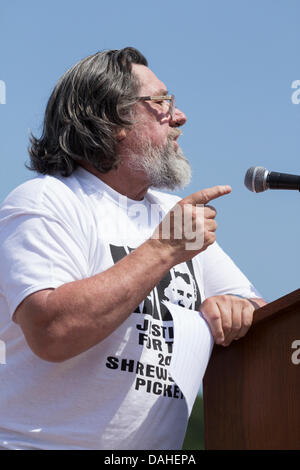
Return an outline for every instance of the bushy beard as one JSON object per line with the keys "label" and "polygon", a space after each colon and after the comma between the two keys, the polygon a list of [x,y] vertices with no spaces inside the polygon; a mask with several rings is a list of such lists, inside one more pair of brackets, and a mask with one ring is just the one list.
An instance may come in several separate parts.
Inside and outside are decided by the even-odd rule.
{"label": "bushy beard", "polygon": [[182,133],[177,129],[172,129],[169,136],[166,144],[162,146],[153,146],[149,138],[142,143],[141,151],[138,155],[134,153],[130,155],[128,163],[130,168],[136,172],[141,171],[145,174],[149,182],[150,186],[160,189],[166,189],[173,190],[177,188],[182,189],[190,183],[191,175],[191,170],[189,162],[185,157],[181,148],[175,148],[174,139]]}

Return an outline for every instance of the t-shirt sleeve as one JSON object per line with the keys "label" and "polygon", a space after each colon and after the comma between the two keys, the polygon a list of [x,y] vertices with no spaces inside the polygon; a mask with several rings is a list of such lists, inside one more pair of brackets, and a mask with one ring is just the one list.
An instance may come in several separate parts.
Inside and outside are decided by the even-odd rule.
{"label": "t-shirt sleeve", "polygon": [[215,243],[206,249],[201,255],[204,289],[205,296],[206,298],[217,295],[232,294],[240,295],[247,298],[259,298],[263,297],[237,266],[233,261],[223,250],[216,241]]}
{"label": "t-shirt sleeve", "polygon": [[88,259],[83,238],[80,230],[75,227],[71,228],[68,224],[53,215],[43,211],[3,206],[0,212],[0,293],[5,299],[8,306],[9,315],[12,317],[17,307],[25,297],[37,291],[49,288],[54,288],[69,282],[87,277],[88,265]]}

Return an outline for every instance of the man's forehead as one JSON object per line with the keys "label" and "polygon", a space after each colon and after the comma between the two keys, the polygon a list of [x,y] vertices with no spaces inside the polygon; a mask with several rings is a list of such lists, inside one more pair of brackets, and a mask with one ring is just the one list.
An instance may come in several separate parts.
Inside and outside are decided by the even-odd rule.
{"label": "man's forehead", "polygon": [[143,65],[139,64],[132,64],[132,70],[135,75],[139,78],[141,85],[141,95],[166,94],[167,90],[165,84],[157,78],[157,76],[147,67]]}

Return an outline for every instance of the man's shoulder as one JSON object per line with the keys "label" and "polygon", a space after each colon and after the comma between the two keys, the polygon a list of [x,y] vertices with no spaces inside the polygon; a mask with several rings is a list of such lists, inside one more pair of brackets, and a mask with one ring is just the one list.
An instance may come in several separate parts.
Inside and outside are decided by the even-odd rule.
{"label": "man's shoulder", "polygon": [[28,180],[19,185],[9,193],[2,203],[0,207],[2,214],[10,210],[24,211],[24,213],[45,213],[52,214],[65,211],[63,210],[70,210],[70,207],[79,205],[77,203],[76,191],[73,186],[76,185],[73,176],[65,177],[46,175],[37,175],[36,177]]}
{"label": "man's shoulder", "polygon": [[[29,196],[33,194],[37,195],[44,191],[47,186],[55,188],[59,190],[60,188],[62,189],[68,185],[62,180],[67,180],[67,178],[63,178],[59,176],[37,174],[36,177],[29,179],[15,187],[8,195],[5,199],[12,198],[22,195]],[[36,193],[38,190],[38,194]]]}

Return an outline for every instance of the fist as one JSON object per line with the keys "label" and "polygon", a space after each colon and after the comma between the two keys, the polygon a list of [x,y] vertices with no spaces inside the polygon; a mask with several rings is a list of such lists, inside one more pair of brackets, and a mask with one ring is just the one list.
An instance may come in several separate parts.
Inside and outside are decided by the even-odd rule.
{"label": "fist", "polygon": [[161,246],[171,253],[174,260],[174,265],[189,260],[212,244],[216,240],[215,232],[217,228],[217,224],[215,220],[216,210],[211,206],[207,204],[212,200],[230,193],[231,189],[230,186],[215,186],[195,193],[183,199],[176,204],[166,216],[156,229],[152,237],[160,242]]}
{"label": "fist", "polygon": [[246,299],[241,298],[230,295],[222,295],[207,298],[200,306],[200,310],[209,325],[216,344],[227,346],[235,339],[236,340],[244,336],[251,326],[253,318],[253,313],[255,309],[251,302]]}

